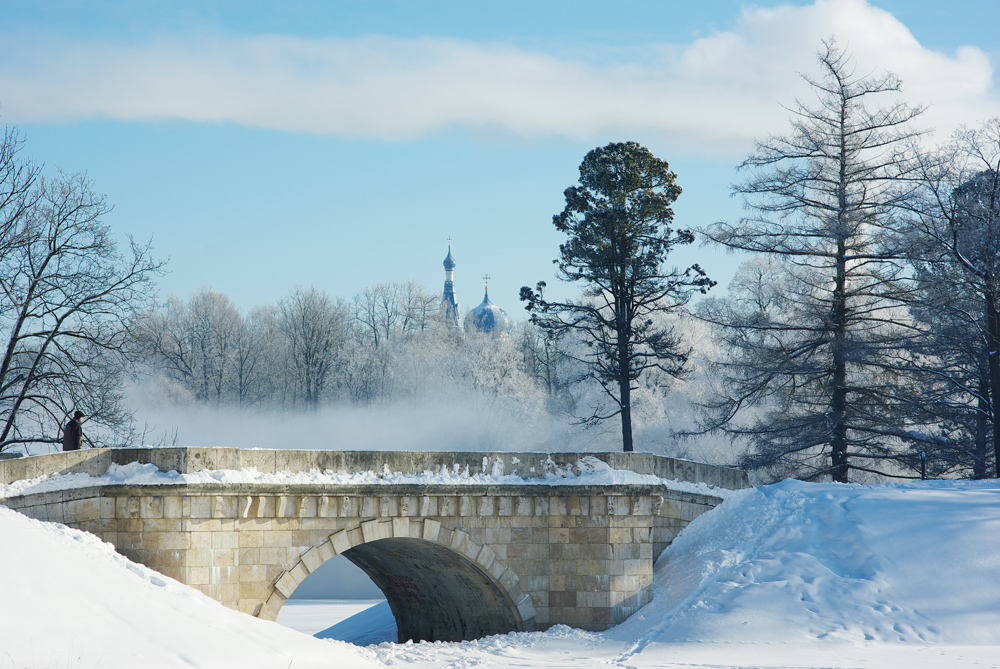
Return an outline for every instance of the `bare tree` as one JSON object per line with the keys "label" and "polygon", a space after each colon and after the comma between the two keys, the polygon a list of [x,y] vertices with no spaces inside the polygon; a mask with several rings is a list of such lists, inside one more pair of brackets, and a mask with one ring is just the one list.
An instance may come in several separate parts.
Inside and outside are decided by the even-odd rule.
{"label": "bare tree", "polygon": [[996,405],[1000,392],[1000,118],[992,118],[976,127],[959,129],[948,146],[935,153],[922,156],[920,176],[923,197],[915,201],[906,237],[923,299],[912,310],[926,331],[919,342],[917,371],[921,382],[914,404],[922,408],[940,429],[917,441],[945,471],[969,469],[975,478],[986,476],[989,459],[994,473],[1000,464],[1000,421],[996,420]]}
{"label": "bare tree", "polygon": [[186,304],[173,295],[162,307],[148,315],[142,329],[141,339],[160,370],[173,380],[189,390],[196,401],[212,403],[218,406],[228,399],[229,389],[239,347],[243,322],[239,313],[226,296],[210,289],[203,289],[192,295]]}
{"label": "bare tree", "polygon": [[[736,224],[718,223],[706,232],[708,238],[733,250],[767,255],[777,259],[771,269],[780,279],[777,294],[750,290],[755,281],[746,277],[748,290],[733,300],[709,300],[699,313],[716,326],[730,356],[718,364],[728,395],[715,402],[711,425],[747,438],[751,444],[743,466],[809,478],[829,477],[846,483],[852,470],[884,474],[893,472],[898,437],[885,428],[900,379],[890,353],[911,334],[905,331],[906,267],[890,240],[912,193],[905,185],[914,168],[911,140],[918,134],[911,122],[922,112],[895,99],[900,83],[892,74],[856,76],[850,61],[832,40],[818,53],[823,77],[808,80],[817,99],[812,105],[796,104],[790,134],[762,141],[740,167],[748,178],[734,188],[750,213]],[[733,419],[752,407],[766,409],[748,422]]]}
{"label": "bare tree", "polygon": [[354,298],[354,315],[365,331],[371,344],[376,349],[387,343],[401,330],[405,317],[405,306],[400,299],[400,284],[392,283],[378,283],[356,294]]}
{"label": "bare tree", "polygon": [[279,326],[285,338],[290,362],[295,375],[294,400],[309,409],[316,409],[327,389],[339,353],[347,342],[350,317],[349,307],[341,300],[333,301],[323,292],[311,287],[306,290],[297,288],[278,304]]}
{"label": "bare tree", "polygon": [[405,283],[377,283],[356,294],[353,299],[354,317],[361,327],[372,347],[376,349],[396,339],[427,328],[431,321],[437,316],[439,296],[430,294],[418,283],[412,280]]}
{"label": "bare tree", "polygon": [[440,319],[440,311],[441,295],[430,293],[418,282],[411,280],[400,286],[400,298],[404,306],[404,318],[402,326],[403,333],[410,333],[423,331],[435,324]]}
{"label": "bare tree", "polygon": [[275,310],[273,306],[255,308],[241,323],[232,360],[233,367],[230,377],[235,401],[240,408],[244,408],[277,403],[282,393],[281,372],[273,362],[284,358],[278,331]]}
{"label": "bare tree", "polygon": [[910,343],[910,354],[906,359],[912,381],[901,391],[909,421],[914,426],[901,435],[911,446],[912,467],[933,478],[961,476],[984,479],[993,469],[992,414],[986,305],[979,285],[955,263],[947,262],[947,248],[937,248],[932,252],[914,259],[914,279],[918,286],[918,296],[910,306],[910,313],[921,331]]}
{"label": "bare tree", "polygon": [[222,403],[228,387],[242,327],[242,317],[226,296],[211,290],[202,290],[192,296],[187,306],[189,342],[193,349],[196,366],[196,383],[199,397],[218,406]]}
{"label": "bare tree", "polygon": [[[151,258],[149,246],[131,242],[127,253],[121,253],[103,218],[110,209],[104,197],[95,193],[85,176],[61,174],[52,180],[36,179],[34,168],[17,162],[16,146],[0,147],[2,190],[0,194],[0,316],[6,343],[0,363],[0,450],[18,444],[59,442],[61,426],[75,407],[83,411],[96,430],[87,430],[92,443],[117,443],[129,430],[130,416],[122,404],[122,376],[134,361],[130,341],[133,324],[150,297],[162,264]],[[8,130],[4,142],[16,142],[16,136]]]}
{"label": "bare tree", "polygon": [[574,362],[568,348],[564,344],[565,333],[546,331],[529,322],[522,325],[519,329],[519,339],[524,368],[527,374],[538,381],[545,390],[547,408],[550,413],[571,415],[575,409],[575,401],[570,389],[577,376],[574,372]]}
{"label": "bare tree", "polygon": [[35,187],[39,176],[39,168],[29,161],[21,159],[19,155],[23,145],[23,139],[16,129],[6,125],[0,138],[0,258],[6,258],[28,241],[28,237],[20,233],[25,220],[40,198],[41,191]]}
{"label": "bare tree", "polygon": [[432,325],[439,317],[440,296],[430,294],[418,283],[412,280],[405,283],[378,283],[356,294],[353,299],[353,311],[356,327],[344,373],[344,381],[350,396],[356,402],[369,404],[392,395],[400,347]]}

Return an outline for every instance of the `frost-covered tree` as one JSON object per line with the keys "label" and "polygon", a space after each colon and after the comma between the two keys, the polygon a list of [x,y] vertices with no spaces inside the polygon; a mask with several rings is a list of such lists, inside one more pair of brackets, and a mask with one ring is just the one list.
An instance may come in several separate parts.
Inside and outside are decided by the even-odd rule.
{"label": "frost-covered tree", "polygon": [[425,329],[438,311],[439,297],[428,293],[415,280],[404,283],[378,283],[361,291],[354,296],[353,303],[354,317],[361,329],[361,334],[372,348],[378,348],[417,331]]}
{"label": "frost-covered tree", "polygon": [[544,330],[529,322],[518,324],[515,333],[522,355],[522,365],[526,373],[532,378],[545,390],[547,410],[554,415],[573,415],[576,402],[571,388],[577,380],[579,367],[570,355],[569,348],[563,334]]}
{"label": "frost-covered tree", "polygon": [[256,407],[277,404],[285,397],[287,385],[282,361],[287,360],[287,351],[278,327],[276,307],[269,305],[255,308],[242,320],[231,359],[231,371],[229,375],[229,387],[233,402],[240,408]]}
{"label": "frost-covered tree", "polygon": [[544,283],[520,289],[533,323],[547,333],[576,333],[588,347],[579,359],[589,377],[597,381],[612,404],[610,411],[599,405],[582,420],[591,424],[620,416],[623,451],[633,451],[631,395],[642,375],[654,369],[675,376],[682,374],[688,353],[673,328],[658,326],[653,315],[678,309],[688,301],[692,291],[706,292],[713,284],[696,264],[684,272],[663,268],[667,255],[677,245],[690,244],[694,238],[690,231],[669,228],[674,215],[671,206],[682,190],[668,164],[635,142],[609,144],[590,151],[581,162],[579,184],[565,189],[566,208],[552,219],[557,229],[568,236],[556,261],[561,279],[582,284],[583,294],[580,300],[548,301],[543,294]]}
{"label": "frost-covered tree", "polygon": [[899,80],[891,74],[859,76],[843,51],[831,40],[819,51],[820,79],[807,78],[816,99],[810,104],[799,102],[794,109],[790,133],[760,142],[739,168],[746,178],[734,187],[749,213],[736,223],[716,223],[705,232],[709,239],[729,249],[767,256],[774,261],[744,269],[732,298],[706,301],[699,314],[714,325],[728,353],[717,365],[727,395],[712,403],[711,425],[747,439],[750,444],[742,465],[773,474],[849,481],[852,471],[884,474],[897,472],[898,438],[892,435],[893,407],[902,380],[892,354],[911,334],[906,327],[906,267],[892,243],[902,210],[912,196],[904,181],[913,174],[913,121],[921,111],[898,101]]}
{"label": "frost-covered tree", "polygon": [[988,335],[985,304],[975,282],[937,249],[934,253],[914,258],[914,278],[918,286],[917,298],[910,304],[910,314],[921,331],[910,343],[907,361],[911,380],[902,391],[901,399],[911,426],[901,435],[911,447],[911,467],[932,478],[961,476],[981,479],[993,471],[992,424],[992,407],[990,385]]}
{"label": "frost-covered tree", "polygon": [[297,405],[314,411],[330,388],[330,382],[336,380],[335,368],[340,360],[339,355],[348,341],[350,324],[350,309],[343,300],[333,300],[325,293],[312,287],[308,289],[297,288],[287,297],[278,303],[278,320],[280,332],[284,335],[290,368],[293,373],[293,400]]}
{"label": "frost-covered tree", "polygon": [[426,330],[438,317],[440,297],[429,293],[418,283],[412,280],[405,283],[378,283],[359,292],[353,298],[354,329],[349,352],[345,355],[346,367],[343,371],[345,387],[352,400],[359,403],[370,404],[392,395],[400,349],[416,334]]}
{"label": "frost-covered tree", "polygon": [[1000,457],[1000,425],[995,418],[995,406],[1000,393],[1000,118],[993,118],[973,128],[962,128],[942,151],[923,156],[921,163],[922,197],[914,202],[907,239],[922,299],[914,304],[912,312],[925,331],[918,342],[915,370],[919,381],[914,387],[914,406],[920,408],[926,420],[939,428],[914,438],[915,448],[929,454],[939,470],[966,472],[978,478],[996,470]]}
{"label": "frost-covered tree", "polygon": [[203,289],[193,294],[187,303],[172,295],[165,304],[148,315],[141,333],[142,343],[158,368],[171,380],[188,391],[196,401],[219,405],[228,401],[231,382],[243,327],[243,322],[239,313],[226,296],[210,289]]}

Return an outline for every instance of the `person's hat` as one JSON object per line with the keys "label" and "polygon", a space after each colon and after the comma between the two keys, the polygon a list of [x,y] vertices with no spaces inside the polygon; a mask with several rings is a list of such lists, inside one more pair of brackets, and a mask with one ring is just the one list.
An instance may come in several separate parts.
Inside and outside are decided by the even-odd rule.
{"label": "person's hat", "polygon": [[75,419],[84,417],[84,413],[78,410],[74,412],[73,418]]}

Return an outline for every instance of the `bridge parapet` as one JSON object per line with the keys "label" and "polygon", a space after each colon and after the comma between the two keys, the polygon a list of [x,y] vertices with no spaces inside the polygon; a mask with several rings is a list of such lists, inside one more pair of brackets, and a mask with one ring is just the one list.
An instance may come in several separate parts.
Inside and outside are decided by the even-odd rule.
{"label": "bridge parapet", "polygon": [[527,479],[542,478],[554,468],[569,470],[583,457],[593,457],[608,464],[613,469],[653,475],[665,479],[707,484],[726,489],[748,488],[746,473],[740,470],[645,453],[441,452],[294,450],[274,449],[199,448],[129,448],[125,449],[87,449],[0,461],[0,484],[58,473],[85,473],[96,476],[106,473],[112,464],[123,465],[134,462],[155,464],[160,470],[187,473],[208,470],[256,468],[260,473],[307,472],[313,469],[351,472],[368,471],[382,472],[387,466],[390,471],[411,474],[458,465],[462,471],[467,467],[471,474],[490,474],[497,471]]}

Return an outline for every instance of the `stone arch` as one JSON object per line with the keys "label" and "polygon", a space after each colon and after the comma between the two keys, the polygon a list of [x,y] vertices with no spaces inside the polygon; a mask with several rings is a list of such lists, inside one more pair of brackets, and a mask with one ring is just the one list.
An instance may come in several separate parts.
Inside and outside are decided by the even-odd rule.
{"label": "stone arch", "polygon": [[531,598],[520,586],[517,574],[498,559],[490,547],[476,543],[467,532],[460,529],[448,530],[435,520],[414,521],[406,516],[387,520],[370,520],[332,534],[326,542],[303,553],[297,563],[278,577],[266,602],[257,609],[256,616],[270,620],[276,619],[279,609],[302,581],[322,564],[336,555],[343,555],[366,572],[385,594],[396,619],[400,639],[457,641],[513,631],[533,631],[536,611]]}

